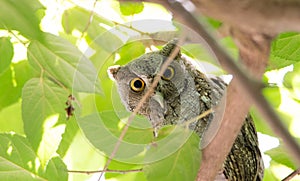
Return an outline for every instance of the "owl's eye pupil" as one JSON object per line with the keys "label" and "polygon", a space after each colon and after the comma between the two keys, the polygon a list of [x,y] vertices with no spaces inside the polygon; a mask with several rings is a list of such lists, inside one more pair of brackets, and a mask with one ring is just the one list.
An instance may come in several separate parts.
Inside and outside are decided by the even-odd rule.
{"label": "owl's eye pupil", "polygon": [[131,90],[133,90],[135,92],[140,92],[144,90],[145,86],[145,85],[144,81],[140,78],[135,78],[130,81],[130,86]]}
{"label": "owl's eye pupil", "polygon": [[165,71],[163,75],[162,74],[162,79],[165,80],[169,80],[173,78],[175,73],[175,71],[173,67],[169,66]]}
{"label": "owl's eye pupil", "polygon": [[143,85],[142,81],[138,80],[134,81],[134,87],[137,88],[141,88]]}

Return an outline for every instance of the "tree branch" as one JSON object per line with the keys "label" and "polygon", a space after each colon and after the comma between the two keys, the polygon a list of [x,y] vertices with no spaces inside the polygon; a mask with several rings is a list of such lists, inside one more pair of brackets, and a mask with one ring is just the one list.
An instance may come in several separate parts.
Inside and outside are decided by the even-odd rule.
{"label": "tree branch", "polygon": [[292,173],[282,180],[283,181],[289,181],[295,177],[295,176],[300,175],[300,168],[298,168],[298,169],[292,172]]}
{"label": "tree branch", "polygon": [[[264,34],[272,35],[276,35],[282,32],[293,31],[300,31],[300,1],[296,0],[241,0],[243,1],[237,0],[190,0],[196,7],[196,11],[201,14],[217,19],[223,22],[232,26],[238,27],[243,30],[254,33],[257,32]],[[168,8],[169,4],[168,1],[175,1],[173,0],[164,1],[160,0],[118,0],[121,1],[125,1],[148,2],[157,3],[162,5]],[[189,0],[182,0],[183,3],[189,2]]]}
{"label": "tree branch", "polygon": [[249,32],[258,32],[263,34],[274,35],[282,32],[291,31],[300,31],[300,1],[296,0],[241,0],[243,1],[237,0],[191,0],[196,6],[198,11],[206,15],[222,21],[234,26],[238,27]]}

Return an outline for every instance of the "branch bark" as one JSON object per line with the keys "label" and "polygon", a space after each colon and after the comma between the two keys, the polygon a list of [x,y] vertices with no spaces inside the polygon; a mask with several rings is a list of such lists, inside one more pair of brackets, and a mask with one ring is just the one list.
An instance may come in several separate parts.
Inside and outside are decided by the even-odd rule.
{"label": "branch bark", "polygon": [[262,0],[264,1],[256,0],[225,0],[227,1],[219,0],[191,0],[196,6],[198,11],[206,15],[220,20],[229,24],[240,28],[249,32],[257,32],[270,35],[275,35],[282,32],[291,31],[300,31],[300,1],[296,0]]}
{"label": "branch bark", "polygon": [[[262,0],[264,1],[256,0],[225,0],[227,1],[219,0],[190,0],[196,7],[196,12],[219,20],[234,27],[238,27],[242,30],[247,32],[265,34],[274,36],[280,33],[290,31],[300,31],[300,1],[296,0]],[[168,8],[169,4],[168,1],[158,0],[118,0],[121,1],[150,2],[160,4]],[[184,0],[181,2],[189,2],[189,0]]]}

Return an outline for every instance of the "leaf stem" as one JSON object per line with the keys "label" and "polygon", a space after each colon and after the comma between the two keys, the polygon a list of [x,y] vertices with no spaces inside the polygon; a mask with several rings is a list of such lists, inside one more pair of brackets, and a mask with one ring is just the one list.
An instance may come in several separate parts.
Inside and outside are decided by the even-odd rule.
{"label": "leaf stem", "polygon": [[102,170],[88,171],[72,170],[67,170],[67,172],[72,173],[77,173],[86,174],[90,175],[88,174],[101,173],[118,173],[123,174],[137,172],[142,172],[143,170],[143,168],[139,168],[141,169],[124,170],[114,170],[110,169]]}

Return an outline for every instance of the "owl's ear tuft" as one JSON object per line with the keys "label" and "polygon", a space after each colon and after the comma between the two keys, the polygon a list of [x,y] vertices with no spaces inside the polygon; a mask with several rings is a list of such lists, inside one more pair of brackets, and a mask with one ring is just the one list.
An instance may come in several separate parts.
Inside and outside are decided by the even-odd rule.
{"label": "owl's ear tuft", "polygon": [[[178,39],[176,39],[178,38],[174,39],[170,41],[159,51],[160,53],[161,54],[167,57],[171,55],[172,51],[174,51],[175,47],[179,45],[176,44],[178,43]],[[181,54],[180,50],[179,50],[176,56],[176,58],[178,58],[182,55]]]}
{"label": "owl's ear tuft", "polygon": [[109,78],[114,81],[117,79],[116,76],[118,72],[121,67],[120,65],[113,65],[115,66],[110,66],[107,71]]}

